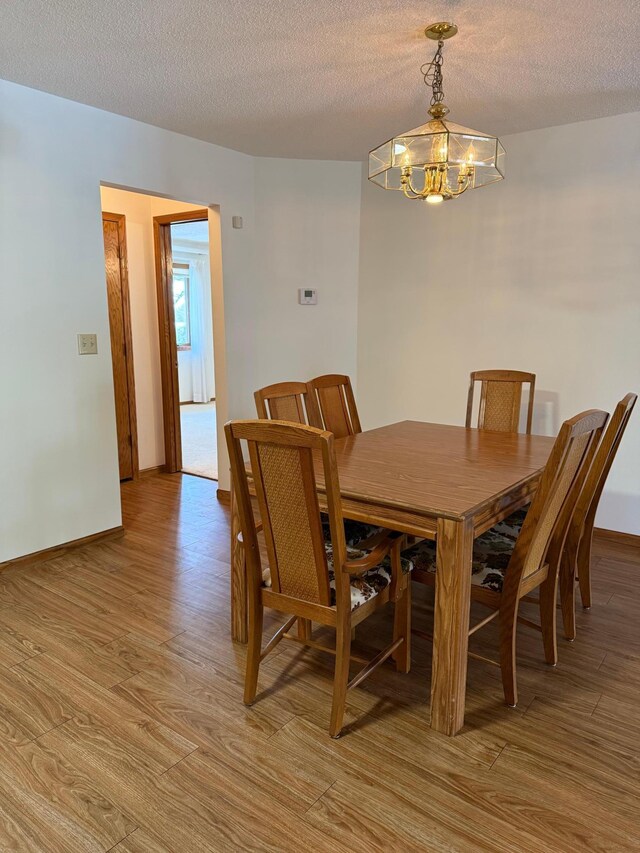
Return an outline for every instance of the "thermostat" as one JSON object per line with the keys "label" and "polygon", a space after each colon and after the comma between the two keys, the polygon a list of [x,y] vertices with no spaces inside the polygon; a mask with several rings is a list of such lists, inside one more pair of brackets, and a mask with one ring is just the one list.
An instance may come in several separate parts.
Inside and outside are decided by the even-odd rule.
{"label": "thermostat", "polygon": [[304,305],[317,305],[317,290],[311,289],[300,288],[298,291],[299,297],[299,304]]}

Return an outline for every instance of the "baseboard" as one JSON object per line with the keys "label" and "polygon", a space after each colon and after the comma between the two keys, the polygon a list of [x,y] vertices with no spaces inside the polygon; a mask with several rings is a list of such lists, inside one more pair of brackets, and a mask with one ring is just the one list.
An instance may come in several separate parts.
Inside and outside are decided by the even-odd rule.
{"label": "baseboard", "polygon": [[0,564],[0,571],[8,568],[14,566],[27,563],[36,563],[56,558],[65,554],[70,551],[88,544],[120,537],[124,534],[124,526],[118,526],[65,543],[5,561]]}
{"label": "baseboard", "polygon": [[622,532],[596,527],[594,530],[594,534],[601,539],[640,548],[640,535]]}
{"label": "baseboard", "polygon": [[138,473],[139,478],[145,478],[153,476],[164,473],[166,473],[166,465],[163,465],[152,467],[151,468],[141,469]]}
{"label": "baseboard", "polygon": [[231,500],[230,491],[225,489],[218,487],[217,492],[217,499],[221,502],[226,504],[230,504]]}

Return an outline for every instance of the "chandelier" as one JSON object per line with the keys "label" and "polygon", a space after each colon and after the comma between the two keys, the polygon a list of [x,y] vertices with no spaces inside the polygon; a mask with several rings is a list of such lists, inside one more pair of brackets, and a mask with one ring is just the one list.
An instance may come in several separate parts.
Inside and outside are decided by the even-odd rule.
{"label": "chandelier", "polygon": [[425,36],[438,42],[437,50],[432,61],[423,65],[421,69],[426,86],[431,86],[432,94],[428,112],[432,119],[425,124],[397,136],[369,152],[369,180],[385,189],[402,191],[407,198],[422,199],[433,205],[457,197],[469,189],[487,185],[504,178],[505,150],[497,137],[463,127],[444,118],[450,113],[444,102],[442,67],[444,40],[455,36],[459,28],[453,23],[440,22],[425,28]]}

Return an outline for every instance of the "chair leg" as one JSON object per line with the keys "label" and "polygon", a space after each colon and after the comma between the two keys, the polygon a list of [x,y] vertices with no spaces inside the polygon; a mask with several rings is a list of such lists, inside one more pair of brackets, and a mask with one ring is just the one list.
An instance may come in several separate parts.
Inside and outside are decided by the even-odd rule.
{"label": "chair leg", "polygon": [[248,641],[245,682],[244,697],[244,704],[249,705],[253,704],[256,694],[262,642],[263,618],[263,607],[257,590],[250,590],[248,608]]}
{"label": "chair leg", "polygon": [[500,663],[505,701],[510,707],[516,707],[518,700],[516,674],[516,633],[518,606],[519,601],[509,607],[501,607],[499,618],[500,652]]}
{"label": "chair leg", "polygon": [[346,620],[339,620],[336,629],[336,654],[333,693],[329,733],[332,738],[338,738],[341,732],[346,702],[346,697],[349,674],[351,639],[351,630],[350,619]]}
{"label": "chair leg", "polygon": [[540,624],[541,623],[545,657],[546,663],[553,666],[557,664],[556,604],[558,581],[557,583],[558,573],[554,572],[541,584],[539,592]]}
{"label": "chair leg", "polygon": [[571,641],[575,640],[576,634],[575,593],[575,564],[570,554],[563,552],[560,562],[559,579],[560,599],[562,612],[564,633],[567,640]]}
{"label": "chair leg", "polygon": [[396,666],[398,672],[408,673],[410,671],[411,659],[411,581],[408,577],[405,583],[405,587],[401,597],[394,605],[394,626],[393,637],[394,643],[397,639],[402,638],[403,642],[395,652],[393,656]]}
{"label": "chair leg", "polygon": [[307,640],[311,639],[312,633],[312,624],[311,620],[299,617],[297,621],[298,637],[303,640]]}
{"label": "chair leg", "polygon": [[591,576],[590,572],[591,564],[592,535],[592,530],[585,530],[581,538],[578,550],[577,564],[578,568],[578,576],[582,605],[585,609],[589,609],[592,605],[591,592]]}

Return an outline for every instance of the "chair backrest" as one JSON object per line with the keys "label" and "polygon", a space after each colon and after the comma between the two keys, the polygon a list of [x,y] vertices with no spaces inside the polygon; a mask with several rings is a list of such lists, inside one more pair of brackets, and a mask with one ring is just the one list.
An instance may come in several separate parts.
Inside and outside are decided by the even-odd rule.
{"label": "chair backrest", "polygon": [[637,399],[637,395],[629,392],[617,405],[596,451],[593,460],[576,504],[576,508],[571,521],[569,536],[574,547],[576,547],[585,529],[592,530],[597,509],[606,481]]}
{"label": "chair backrest", "polygon": [[471,372],[466,415],[466,426],[471,427],[474,392],[476,382],[481,382],[481,390],[477,428],[497,431],[518,432],[523,384],[529,384],[529,394],[526,427],[526,434],[531,434],[536,375],[532,373],[508,370],[486,370]]}
{"label": "chair backrest", "polygon": [[268,420],[278,420],[310,425],[315,427],[322,428],[322,424],[317,405],[315,394],[311,392],[306,383],[300,382],[280,382],[257,390],[254,395],[258,418]]}
{"label": "chair backrest", "polygon": [[504,593],[508,590],[515,591],[521,582],[540,570],[552,548],[557,559],[560,555],[575,506],[608,417],[606,412],[598,410],[589,410],[564,422],[557,437],[513,551],[505,581]]}
{"label": "chair backrest", "polygon": [[307,383],[311,393],[315,396],[325,429],[333,433],[336,439],[362,432],[350,379],[347,375],[331,375],[319,376]]}
{"label": "chair backrest", "polygon": [[285,596],[314,604],[329,606],[331,599],[328,570],[316,485],[315,466],[319,464],[324,472],[336,574],[337,604],[342,607],[349,595],[347,574],[346,587],[341,583],[339,568],[346,560],[346,546],[332,434],[312,427],[279,421],[232,421],[224,425],[250,583],[262,584],[262,569],[249,488],[249,481],[242,450],[243,440],[248,446],[251,476],[255,487],[268,555],[272,590]]}

